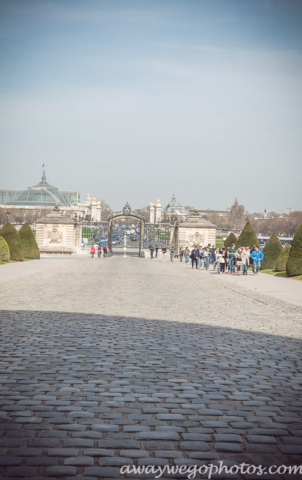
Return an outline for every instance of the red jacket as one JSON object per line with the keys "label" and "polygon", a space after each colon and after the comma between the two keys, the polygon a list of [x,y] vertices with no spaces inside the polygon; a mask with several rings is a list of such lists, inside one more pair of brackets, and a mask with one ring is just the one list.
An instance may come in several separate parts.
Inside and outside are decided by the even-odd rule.
{"label": "red jacket", "polygon": [[91,253],[95,253],[95,247],[93,246],[91,246]]}

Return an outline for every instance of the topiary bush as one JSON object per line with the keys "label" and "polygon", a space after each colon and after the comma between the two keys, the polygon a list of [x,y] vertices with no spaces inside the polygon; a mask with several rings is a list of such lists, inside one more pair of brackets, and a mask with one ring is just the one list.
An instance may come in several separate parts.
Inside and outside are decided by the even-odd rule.
{"label": "topiary bush", "polygon": [[[286,266],[286,272],[289,277],[300,275],[302,274],[302,225],[300,225],[295,234],[293,240],[288,259]],[[1,230],[0,233],[1,235]]]}
{"label": "topiary bush", "polygon": [[250,249],[255,245],[259,247],[260,247],[259,241],[254,230],[253,229],[250,223],[251,222],[247,222],[242,231],[236,243],[237,248],[239,248],[241,244],[245,246],[248,245]]}
{"label": "topiary bush", "polygon": [[24,259],[23,253],[18,233],[14,226],[10,223],[6,223],[0,230],[0,236],[2,236],[6,241],[8,245],[10,252],[10,259],[12,260],[19,261],[23,261]]}
{"label": "topiary bush", "polygon": [[25,258],[36,259],[40,259],[40,254],[38,246],[34,236],[32,230],[28,224],[29,223],[25,223],[21,228],[19,232],[19,235],[23,252]]}
{"label": "topiary bush", "polygon": [[278,258],[283,249],[282,244],[277,235],[274,233],[269,239],[265,246],[263,250],[264,258],[262,262],[261,263],[261,270],[270,269],[275,269],[277,261]]}
{"label": "topiary bush", "polygon": [[5,239],[1,236],[0,237],[0,261],[7,262],[9,262],[10,258],[10,252],[9,247]]}
{"label": "topiary bush", "polygon": [[291,248],[289,244],[286,244],[279,255],[277,261],[276,265],[275,270],[279,272],[282,272],[286,270],[286,266],[289,256],[290,250]]}
{"label": "topiary bush", "polygon": [[235,233],[230,233],[226,239],[225,243],[224,241],[224,246],[227,248],[231,247],[231,246],[234,242],[235,246],[237,242],[237,237],[233,234]]}

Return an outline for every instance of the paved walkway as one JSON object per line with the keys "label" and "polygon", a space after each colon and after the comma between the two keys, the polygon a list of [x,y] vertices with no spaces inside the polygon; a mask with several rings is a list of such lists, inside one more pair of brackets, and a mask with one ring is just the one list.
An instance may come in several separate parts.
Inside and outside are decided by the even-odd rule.
{"label": "paved walkway", "polygon": [[[145,259],[116,257],[106,259],[76,258],[51,259],[48,263],[27,262],[37,266],[24,276],[20,273],[27,264],[17,265],[19,274],[0,284],[1,325],[0,390],[1,413],[0,478],[94,479],[121,478],[118,468],[122,465],[196,465],[223,460],[229,465],[248,463],[258,465],[298,465],[302,457],[301,344],[301,327],[302,309],[298,306],[238,285],[237,280],[194,270],[184,264]],[[295,478],[289,475],[262,476],[237,474],[231,478]],[[263,282],[259,275],[252,280]],[[185,478],[179,474],[168,478]]]}

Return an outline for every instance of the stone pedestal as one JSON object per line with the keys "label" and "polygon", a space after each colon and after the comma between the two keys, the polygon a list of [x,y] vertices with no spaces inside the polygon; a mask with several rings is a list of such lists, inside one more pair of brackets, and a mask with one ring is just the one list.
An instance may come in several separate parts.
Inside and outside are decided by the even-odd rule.
{"label": "stone pedestal", "polygon": [[174,246],[177,254],[181,246],[191,248],[195,245],[201,245],[202,247],[210,245],[216,247],[216,226],[210,222],[201,217],[200,213],[194,212],[185,221],[176,225],[171,227],[171,246]]}
{"label": "stone pedestal", "polygon": [[36,223],[36,239],[40,252],[53,254],[57,253],[62,254],[70,254],[81,253],[82,230],[82,224],[66,216],[56,207],[51,213],[40,219]]}

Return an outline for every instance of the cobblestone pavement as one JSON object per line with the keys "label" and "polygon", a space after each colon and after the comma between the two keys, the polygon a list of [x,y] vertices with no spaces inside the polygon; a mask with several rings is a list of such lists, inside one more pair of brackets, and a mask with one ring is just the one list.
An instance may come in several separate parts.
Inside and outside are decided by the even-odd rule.
{"label": "cobblestone pavement", "polygon": [[[245,289],[202,271],[194,270],[182,264],[116,256],[109,259],[67,258],[45,270],[0,284],[1,323],[0,392],[1,413],[0,478],[86,479],[124,478],[119,469],[121,465],[200,465],[224,460],[227,465],[246,463],[258,465],[298,465],[302,458],[301,337],[301,308]],[[243,476],[236,474],[230,478],[299,478],[289,475]],[[144,474],[139,478],[155,478]],[[184,478],[179,474],[168,478]],[[219,478],[229,478],[225,473]]]}

